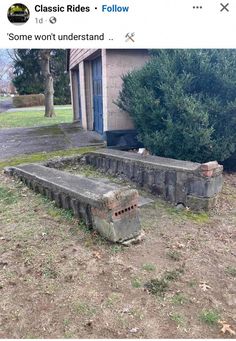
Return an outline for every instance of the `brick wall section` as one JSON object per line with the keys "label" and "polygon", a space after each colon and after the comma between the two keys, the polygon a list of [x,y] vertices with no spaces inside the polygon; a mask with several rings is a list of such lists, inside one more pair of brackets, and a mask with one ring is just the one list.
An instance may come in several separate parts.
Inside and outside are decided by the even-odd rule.
{"label": "brick wall section", "polygon": [[221,190],[223,181],[222,173],[224,168],[215,161],[202,164],[153,156],[143,156],[136,153],[116,151],[116,150],[103,149],[89,153],[85,157],[85,162],[106,173],[114,175],[118,175],[129,180],[156,195],[161,197],[165,200],[176,204],[182,203],[194,210],[207,210],[214,207],[217,200],[217,196]]}
{"label": "brick wall section", "polygon": [[[138,202],[138,191],[113,184],[105,184],[95,180],[87,179],[86,177],[74,175],[59,170],[46,167],[39,164],[28,164],[15,167],[10,167],[5,170],[8,174],[18,178],[25,183],[28,187],[54,201],[58,207],[66,209],[71,209],[76,217],[83,220],[86,224],[96,230],[104,237],[113,242],[122,242],[137,237],[140,233],[140,228]],[[48,166],[53,165],[48,162]]]}

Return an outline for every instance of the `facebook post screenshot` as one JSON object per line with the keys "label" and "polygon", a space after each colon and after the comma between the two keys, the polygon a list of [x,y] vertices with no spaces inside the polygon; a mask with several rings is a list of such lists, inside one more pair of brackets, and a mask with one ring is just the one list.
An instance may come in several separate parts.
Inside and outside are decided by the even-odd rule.
{"label": "facebook post screenshot", "polygon": [[236,12],[236,2],[229,0],[26,0],[5,0],[0,2],[0,293],[0,339],[236,339]]}

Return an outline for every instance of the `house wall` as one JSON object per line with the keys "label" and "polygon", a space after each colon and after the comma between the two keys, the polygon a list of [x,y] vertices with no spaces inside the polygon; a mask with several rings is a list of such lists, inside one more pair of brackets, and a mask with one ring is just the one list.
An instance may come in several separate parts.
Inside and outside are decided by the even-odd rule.
{"label": "house wall", "polygon": [[81,124],[84,129],[93,130],[93,119],[92,74],[91,61],[100,55],[102,59],[103,96],[103,123],[104,133],[106,130],[133,129],[133,122],[127,113],[119,109],[117,105],[114,103],[117,99],[122,86],[122,76],[129,71],[142,67],[148,59],[148,51],[145,49],[77,49],[70,49],[70,65],[73,106],[75,120],[77,119],[79,110],[78,105],[78,82],[76,82],[76,73],[79,68],[80,74],[80,82],[81,104],[82,120]]}
{"label": "house wall", "polygon": [[71,93],[72,102],[73,112],[73,119],[74,121],[78,121],[79,119],[79,96],[78,81],[78,77],[77,72],[79,71],[75,70],[77,71],[70,71],[70,75]]}
{"label": "house wall", "polygon": [[89,130],[93,130],[94,119],[93,110],[93,106],[92,87],[92,73],[91,60],[90,62],[89,60],[84,62],[84,80],[85,78],[84,91],[85,89],[84,98],[86,103],[85,112],[84,116],[86,116],[87,122],[87,129]]}
{"label": "house wall", "polygon": [[78,64],[92,55],[98,51],[98,49],[71,49],[70,52],[70,69],[71,69],[75,68]]}
{"label": "house wall", "polygon": [[104,92],[103,94],[106,105],[104,115],[105,122],[104,123],[104,131],[106,130],[133,129],[133,124],[132,120],[127,113],[119,109],[117,105],[113,103],[118,98],[119,92],[122,87],[122,76],[128,72],[132,70],[137,69],[143,66],[148,59],[148,51],[145,49],[111,49],[106,49],[106,58],[105,65],[106,69],[104,73],[105,73],[106,80],[104,86]]}
{"label": "house wall", "polygon": [[87,130],[93,130],[93,110],[92,93],[91,64],[91,60],[95,58],[102,52],[98,49],[70,49],[70,65],[72,102],[74,116],[74,120],[78,120],[79,111],[78,96],[79,90],[78,85],[77,73],[79,69],[80,87],[80,94],[81,112],[82,118],[80,123],[83,128]]}

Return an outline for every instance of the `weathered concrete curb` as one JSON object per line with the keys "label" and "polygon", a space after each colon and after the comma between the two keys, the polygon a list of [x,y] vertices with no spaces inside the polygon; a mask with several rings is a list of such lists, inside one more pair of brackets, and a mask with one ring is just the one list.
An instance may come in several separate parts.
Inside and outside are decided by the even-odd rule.
{"label": "weathered concrete curb", "polygon": [[108,149],[101,149],[84,155],[85,163],[91,165],[100,170],[106,173],[114,175],[118,175],[135,183],[156,195],[160,196],[164,199],[175,204],[182,203],[194,210],[209,210],[215,206],[218,194],[221,190],[223,181],[222,173],[224,168],[215,161],[202,164],[172,159],[153,156],[143,156],[139,154]]}
{"label": "weathered concrete curb", "polygon": [[79,155],[75,155],[64,157],[57,157],[53,158],[41,163],[37,163],[39,164],[46,167],[57,169],[62,169],[69,166],[75,166],[81,163],[81,159],[83,159],[84,155],[82,154]]}
{"label": "weathered concrete curb", "polygon": [[14,167],[5,168],[6,173],[18,178],[25,183],[28,187],[41,194],[47,196],[50,200],[54,200],[57,206],[66,209],[71,209],[76,217],[83,219],[87,226],[93,227],[96,230],[104,237],[113,242],[122,242],[137,237],[140,233],[140,228],[138,202],[138,191],[114,184],[105,184],[95,180],[85,178],[85,177],[71,174],[37,164],[27,164]]}

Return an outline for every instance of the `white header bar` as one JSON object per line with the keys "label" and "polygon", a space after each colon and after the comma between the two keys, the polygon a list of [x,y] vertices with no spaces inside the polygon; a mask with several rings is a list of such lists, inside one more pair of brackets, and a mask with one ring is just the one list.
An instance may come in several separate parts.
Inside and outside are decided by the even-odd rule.
{"label": "white header bar", "polygon": [[[29,20],[25,23],[13,23],[8,20],[9,8],[15,4],[14,0],[5,0],[0,2],[1,19],[0,24],[0,48],[39,48],[43,47],[52,48],[183,48],[236,48],[235,34],[236,30],[236,1],[225,0],[148,0],[144,1],[136,0],[84,0],[80,1],[70,0],[41,0],[19,0],[30,10]],[[13,13],[12,17],[19,15]]]}

